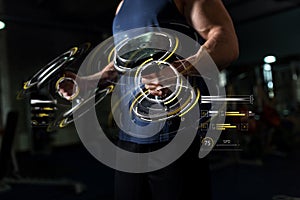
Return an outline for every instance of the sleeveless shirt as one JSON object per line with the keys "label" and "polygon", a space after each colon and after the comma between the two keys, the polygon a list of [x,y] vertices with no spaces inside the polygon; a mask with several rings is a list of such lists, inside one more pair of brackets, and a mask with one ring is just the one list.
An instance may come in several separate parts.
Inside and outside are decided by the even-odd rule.
{"label": "sleeveless shirt", "polygon": [[[118,34],[132,29],[146,27],[160,27],[174,29],[180,29],[175,31],[183,32],[181,27],[188,27],[185,17],[180,13],[173,0],[124,0],[122,5],[115,17],[113,21],[113,25],[112,30],[114,35],[118,35]],[[178,118],[166,122],[159,133],[147,138],[135,137],[121,130],[119,135],[119,139],[136,143],[143,144],[162,142],[170,141],[175,135],[173,130],[177,128],[179,123]],[[143,125],[143,121],[138,122],[136,127],[132,126],[133,132],[139,132],[139,126],[146,126],[147,124]],[[127,91],[131,88],[125,85],[119,90]],[[200,37],[198,37],[198,42],[201,44],[204,40]],[[175,26],[171,24],[180,24],[184,26]],[[191,34],[189,33],[185,33],[186,35]],[[188,28],[192,29],[191,27]]]}

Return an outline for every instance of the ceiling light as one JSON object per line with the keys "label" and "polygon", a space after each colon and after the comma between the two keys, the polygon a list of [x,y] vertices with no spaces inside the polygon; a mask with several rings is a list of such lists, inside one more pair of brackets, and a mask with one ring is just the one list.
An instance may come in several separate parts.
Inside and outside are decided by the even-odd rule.
{"label": "ceiling light", "polygon": [[264,58],[264,62],[270,64],[276,62],[276,57],[274,56],[267,56]]}
{"label": "ceiling light", "polygon": [[264,64],[263,68],[265,72],[266,71],[271,71],[272,68],[270,64]]}
{"label": "ceiling light", "polygon": [[5,23],[1,21],[0,22],[0,30],[5,28]]}
{"label": "ceiling light", "polygon": [[273,89],[274,85],[273,87],[273,82],[271,80],[270,83],[269,81],[267,85],[269,89]]}

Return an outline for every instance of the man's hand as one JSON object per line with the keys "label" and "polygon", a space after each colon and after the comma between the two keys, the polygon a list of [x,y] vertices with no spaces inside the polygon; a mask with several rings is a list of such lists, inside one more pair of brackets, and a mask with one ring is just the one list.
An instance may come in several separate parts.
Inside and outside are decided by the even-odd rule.
{"label": "man's hand", "polygon": [[164,79],[166,79],[166,76],[161,73],[153,73],[151,74],[150,74],[143,76],[142,80],[143,81],[141,82],[145,84],[145,88],[149,90],[151,95],[158,96],[163,96],[166,88],[165,88],[167,84],[168,83],[164,82]]}
{"label": "man's hand", "polygon": [[165,67],[161,69],[160,69],[159,65],[154,67],[157,67],[151,71],[153,73],[149,73],[142,76],[142,83],[146,84],[145,85],[145,88],[149,90],[152,95],[165,97],[169,93],[175,90],[178,78],[178,76],[183,76],[185,77],[195,75],[199,75],[199,71],[195,68],[200,67],[199,64],[201,59],[204,55],[205,48],[206,47],[202,46],[201,47],[197,53],[187,58],[179,60],[174,61],[171,65],[172,66],[172,70],[171,67]]}
{"label": "man's hand", "polygon": [[67,100],[72,100],[76,93],[78,93],[78,85],[76,81],[77,81],[80,79],[75,73],[71,72],[67,71],[69,72],[65,72],[63,77],[62,78],[58,80],[57,85],[57,91],[59,95]]}
{"label": "man's hand", "polygon": [[142,73],[142,83],[146,84],[145,85],[145,88],[149,90],[150,94],[157,96],[164,97],[171,93],[175,90],[176,86],[178,83],[179,74],[176,69],[172,64],[172,67],[168,65],[164,64],[159,64],[159,61],[153,65],[153,66],[148,67],[152,69],[149,70],[148,68],[144,71],[148,71]]}

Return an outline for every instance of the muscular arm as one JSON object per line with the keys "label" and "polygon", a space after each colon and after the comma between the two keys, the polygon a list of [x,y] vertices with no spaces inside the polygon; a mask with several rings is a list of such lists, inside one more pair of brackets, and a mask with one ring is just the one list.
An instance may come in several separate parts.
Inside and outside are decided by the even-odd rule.
{"label": "muscular arm", "polygon": [[[174,0],[175,3],[180,12],[184,15],[187,21],[206,41],[195,55],[193,55],[185,59],[187,61],[193,65],[199,61],[203,55],[202,51],[204,47],[210,55],[220,70],[225,68],[238,57],[239,52],[238,45],[238,41],[231,18],[230,17],[221,0]],[[163,84],[159,79],[159,75],[153,76],[149,77],[144,77],[143,81],[148,89],[149,89],[151,94],[156,95],[162,95],[163,93],[160,89]],[[192,74],[194,69],[192,68],[188,70],[181,71],[182,74]],[[164,72],[160,71],[161,74],[166,74],[161,77],[168,77],[168,71]],[[178,69],[180,72],[180,65]]]}
{"label": "muscular arm", "polygon": [[230,17],[221,0],[180,0],[180,9],[190,25],[207,41],[203,45],[206,49],[220,70],[224,69],[226,67],[233,61],[238,57],[239,52],[238,45],[238,41],[231,18]]}
{"label": "muscular arm", "polygon": [[[93,81],[94,80],[98,81],[100,78],[107,79],[108,79],[110,74],[115,73],[117,73],[114,67],[114,66],[113,62],[108,63],[101,71],[100,71],[94,74],[82,77],[82,79]],[[111,73],[108,73],[109,72]]]}

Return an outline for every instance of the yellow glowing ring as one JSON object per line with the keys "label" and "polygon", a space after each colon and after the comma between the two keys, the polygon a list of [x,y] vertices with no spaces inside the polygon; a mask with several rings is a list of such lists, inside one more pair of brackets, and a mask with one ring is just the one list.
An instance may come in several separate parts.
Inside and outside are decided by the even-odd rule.
{"label": "yellow glowing ring", "polygon": [[[24,83],[23,88],[25,90],[27,90],[33,86],[37,84],[39,84],[45,80],[45,76],[48,77],[49,75],[46,76],[47,73],[55,66],[56,66],[55,63],[62,58],[65,58],[65,55],[68,54],[69,54],[68,57],[74,56],[78,51],[78,47],[74,47],[72,48],[66,52],[62,54],[53,60],[49,63],[43,68],[36,73],[32,78]],[[61,67],[63,65],[65,61],[61,64],[60,63]],[[34,82],[33,81],[32,83],[33,79],[37,79]]]}
{"label": "yellow glowing ring", "polygon": [[200,91],[197,87],[197,96],[195,101],[191,107],[186,111],[178,116],[181,117],[187,113],[193,108],[194,108],[196,104],[197,104],[200,97]]}
{"label": "yellow glowing ring", "polygon": [[148,94],[149,92],[149,90],[146,91],[146,93],[141,93],[143,94],[141,94],[137,97],[135,99],[132,103],[130,107],[130,111],[129,109],[130,115],[131,115],[133,108],[137,101],[142,97],[146,95],[147,92]]}
{"label": "yellow glowing ring", "polygon": [[[162,103],[166,101],[170,101],[168,100],[174,97],[172,96],[176,96],[178,92],[178,87],[182,87],[181,86],[180,82],[181,80],[179,73],[176,68],[171,65],[170,63],[163,61],[156,61],[156,60],[152,62],[156,62],[158,65],[163,64],[164,64],[169,67],[173,71],[176,76],[173,77],[176,77],[176,90],[172,92],[173,93],[166,98],[167,99],[162,100],[150,98],[146,96],[146,98],[150,101],[158,103]],[[141,73],[136,73],[136,76],[139,76],[134,78],[136,79],[136,85],[138,85],[138,83],[137,81],[140,80]],[[143,93],[143,89],[141,87],[139,91]],[[138,70],[137,72],[139,72],[143,66],[141,66]],[[145,68],[147,67],[149,66],[145,66]],[[147,63],[146,61],[145,64]]]}
{"label": "yellow glowing ring", "polygon": [[113,60],[111,59],[113,54],[114,52],[115,54],[115,46],[111,51],[108,56],[108,63],[109,63]]}
{"label": "yellow glowing ring", "polygon": [[166,105],[172,102],[178,97],[181,92],[182,88],[182,79],[179,80],[181,81],[180,84],[179,89],[176,95],[170,100],[166,102],[163,103],[166,104]]}
{"label": "yellow glowing ring", "polygon": [[[97,94],[96,92],[95,94],[88,98],[83,101],[70,109],[71,110],[66,111],[62,116],[63,119],[57,119],[58,122],[60,122],[53,125],[52,126],[57,126],[60,128],[62,128],[66,126],[75,120],[76,119],[70,119],[71,115],[72,117],[74,113],[75,112],[84,105],[88,102],[93,101]],[[103,97],[102,97],[98,100],[97,100],[95,104],[92,105],[96,105],[104,99],[104,97],[105,97],[114,90],[114,86],[112,85],[111,85],[106,88],[102,90],[98,91],[98,93],[105,93]],[[86,110],[78,115],[79,117],[85,114],[89,109],[86,109]],[[50,127],[49,125],[48,129],[51,130],[51,125]]]}
{"label": "yellow glowing ring", "polygon": [[67,119],[62,119],[64,120],[61,120],[58,126],[60,127],[58,128],[62,128],[66,127],[67,123],[66,122]]}
{"label": "yellow glowing ring", "polygon": [[[170,58],[175,52],[177,49],[179,45],[179,41],[178,37],[172,35],[172,36],[166,33],[157,32],[153,32],[154,35],[162,35],[168,39],[169,43],[169,50],[165,52],[165,53],[159,60],[163,62],[164,62]],[[115,55],[115,61],[117,64],[117,56],[121,61],[126,63],[125,66],[120,66],[116,64],[115,65],[115,66],[118,71],[125,72],[127,69],[130,70],[130,68],[127,68],[127,66],[131,60],[138,52],[142,51],[143,48],[138,48],[138,49],[134,51],[128,59],[124,59],[121,57],[117,55]],[[117,49],[122,49],[126,44],[132,40],[137,39],[135,38],[140,38],[141,36],[149,34],[149,33],[150,32],[146,33],[131,39],[126,38],[119,43],[110,53],[108,57],[108,61],[110,61],[113,53],[117,51]],[[175,47],[173,48],[171,48],[172,44],[174,44],[174,41],[172,40],[175,40]]]}
{"label": "yellow glowing ring", "polygon": [[176,36],[175,39],[175,46],[172,52],[163,60],[164,62],[170,58],[175,52],[177,49],[179,45],[179,40]]}
{"label": "yellow glowing ring", "polygon": [[168,113],[168,116],[171,116],[176,114],[185,109],[186,109],[187,105],[189,105],[190,99],[188,99],[183,103],[184,104],[180,106],[180,107],[173,111]]}
{"label": "yellow glowing ring", "polygon": [[30,81],[26,81],[24,84],[23,89],[27,90],[27,89],[31,87],[32,85],[30,87],[29,82]]}
{"label": "yellow glowing ring", "polygon": [[107,94],[111,93],[114,89],[116,87],[113,85],[111,85],[107,87],[108,91],[107,90]]}
{"label": "yellow glowing ring", "polygon": [[[55,86],[57,93],[63,98],[69,101],[71,101],[78,96],[78,95],[80,91],[80,90],[76,81],[72,78],[63,76],[64,77],[59,78],[56,83]],[[63,96],[59,91],[60,87],[59,89],[59,84],[65,80],[71,80],[74,84],[76,89],[74,94],[68,99]]]}
{"label": "yellow glowing ring", "polygon": [[137,69],[134,77],[135,81],[135,84],[138,85],[138,79],[137,79],[139,71],[141,70],[144,65],[151,61],[153,61],[153,58],[151,58],[147,60],[140,65]]}

